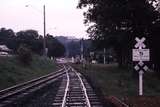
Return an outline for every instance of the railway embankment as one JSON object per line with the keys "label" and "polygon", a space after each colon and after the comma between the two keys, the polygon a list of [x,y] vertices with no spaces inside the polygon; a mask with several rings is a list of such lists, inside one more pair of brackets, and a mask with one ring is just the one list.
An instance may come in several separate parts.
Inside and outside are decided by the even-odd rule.
{"label": "railway embankment", "polygon": [[0,57],[0,89],[3,89],[17,84],[22,83],[41,76],[52,72],[56,71],[57,69],[56,65],[50,59],[36,55],[34,55],[30,64],[29,65],[25,65],[20,62],[17,58],[16,56],[4,57]]}

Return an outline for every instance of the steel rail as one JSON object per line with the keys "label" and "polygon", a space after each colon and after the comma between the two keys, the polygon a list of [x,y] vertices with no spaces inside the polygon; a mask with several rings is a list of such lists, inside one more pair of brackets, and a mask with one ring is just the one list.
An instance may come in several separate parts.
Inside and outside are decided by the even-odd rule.
{"label": "steel rail", "polygon": [[11,87],[1,90],[0,91],[0,96],[2,96],[2,95],[7,93],[8,92],[13,91],[18,88],[20,88],[26,85],[33,83],[42,79],[50,76],[59,72],[63,70],[64,68],[61,69],[55,72],[48,74],[44,76],[42,76],[40,77],[26,82],[18,84],[19,85],[15,85]]}
{"label": "steel rail", "polygon": [[12,99],[15,95],[19,95],[22,94],[27,91],[28,93],[28,89],[29,90],[33,88],[36,88],[37,86],[44,85],[43,83],[47,83],[47,82],[57,78],[65,73],[66,72],[61,72],[65,69],[64,68],[57,71],[58,72],[51,73],[47,75],[41,77],[27,82],[14,86],[10,88],[5,89],[0,91],[1,92],[0,101],[1,102],[5,101],[6,99],[11,97]]}
{"label": "steel rail", "polygon": [[37,81],[31,84],[26,85],[26,86],[14,91],[7,93],[4,95],[0,97],[0,100],[3,100],[17,94],[29,89],[30,89],[39,85],[41,85],[41,84],[53,79],[62,74],[57,74],[52,77],[43,79],[44,80]]}
{"label": "steel rail", "polygon": [[96,95],[92,88],[88,83],[84,77],[83,79],[83,75],[82,75],[75,70],[70,66],[65,65],[66,72],[66,76],[62,76],[64,77],[61,84],[59,88],[59,90],[54,100],[53,105],[53,106],[60,107],[73,107],[71,106],[78,107],[89,107],[94,106],[99,107],[103,107],[103,106],[99,99]]}
{"label": "steel rail", "polygon": [[65,107],[67,96],[67,94],[69,90],[69,85],[70,81],[68,72],[70,68],[69,67],[67,71],[66,69],[67,81],[66,88],[65,89],[65,93],[63,98],[62,105],[61,107]]}
{"label": "steel rail", "polygon": [[82,87],[83,90],[85,95],[87,106],[87,107],[91,107],[91,106],[87,93],[86,89],[81,77],[80,78],[80,74],[78,73],[73,69],[72,69],[76,74],[78,77],[81,83]]}

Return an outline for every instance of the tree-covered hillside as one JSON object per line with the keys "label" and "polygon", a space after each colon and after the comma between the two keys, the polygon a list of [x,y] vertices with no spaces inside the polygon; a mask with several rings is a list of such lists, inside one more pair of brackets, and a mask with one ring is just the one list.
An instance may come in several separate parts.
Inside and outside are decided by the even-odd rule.
{"label": "tree-covered hillside", "polygon": [[[43,51],[44,47],[43,46],[44,40],[43,36],[39,35],[37,31],[35,30],[28,30],[20,31],[15,33],[12,29],[1,28],[0,31],[0,45],[5,45],[10,49],[12,50],[15,55],[17,53],[19,48],[22,46],[24,46],[29,49],[34,53],[41,55],[42,55],[44,50]],[[46,48],[48,48],[48,56],[51,57],[59,57],[64,55],[65,51],[65,47],[55,38],[52,35],[48,34],[47,34],[45,38],[46,42]]]}

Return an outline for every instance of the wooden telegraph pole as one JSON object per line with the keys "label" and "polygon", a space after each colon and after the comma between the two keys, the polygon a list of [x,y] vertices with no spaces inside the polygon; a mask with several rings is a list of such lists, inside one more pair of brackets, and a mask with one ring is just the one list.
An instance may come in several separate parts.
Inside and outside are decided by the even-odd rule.
{"label": "wooden telegraph pole", "polygon": [[46,18],[45,5],[43,5],[43,13],[44,27],[44,32],[43,45],[43,51],[44,49],[43,54],[45,56],[47,56],[47,52],[46,43]]}

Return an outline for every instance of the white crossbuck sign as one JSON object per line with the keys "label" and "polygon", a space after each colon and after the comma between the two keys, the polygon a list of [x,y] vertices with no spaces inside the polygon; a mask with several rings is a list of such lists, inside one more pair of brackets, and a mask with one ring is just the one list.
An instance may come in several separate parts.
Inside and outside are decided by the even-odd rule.
{"label": "white crossbuck sign", "polygon": [[141,49],[146,47],[147,46],[143,43],[146,39],[144,37],[141,39],[140,39],[137,37],[134,39],[138,42],[135,44],[135,48],[137,48]]}

